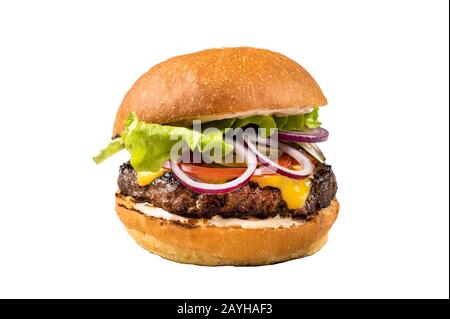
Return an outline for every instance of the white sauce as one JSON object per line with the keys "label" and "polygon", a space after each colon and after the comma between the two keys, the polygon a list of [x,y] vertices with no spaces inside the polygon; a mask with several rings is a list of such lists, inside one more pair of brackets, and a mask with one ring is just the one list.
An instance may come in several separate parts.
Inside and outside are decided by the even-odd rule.
{"label": "white sauce", "polygon": [[210,121],[222,119],[237,118],[243,118],[251,116],[260,115],[265,115],[263,116],[272,115],[281,116],[296,115],[309,113],[313,111],[314,107],[308,107],[305,109],[301,107],[288,107],[290,108],[272,110],[268,109],[259,109],[232,113],[220,115],[214,115],[201,117],[200,119],[205,122]]}
{"label": "white sauce", "polygon": [[[252,218],[247,219],[233,218],[225,218],[217,215],[209,219],[203,219],[195,220],[195,223],[219,227],[240,227],[248,229],[267,228],[287,228],[293,226],[303,225],[305,222],[300,220],[296,220],[288,217],[282,217],[278,216],[271,218],[262,219]],[[176,221],[184,223],[192,223],[193,219],[184,217],[170,213],[160,208],[151,205],[147,203],[134,203],[132,207],[145,215],[171,221]]]}

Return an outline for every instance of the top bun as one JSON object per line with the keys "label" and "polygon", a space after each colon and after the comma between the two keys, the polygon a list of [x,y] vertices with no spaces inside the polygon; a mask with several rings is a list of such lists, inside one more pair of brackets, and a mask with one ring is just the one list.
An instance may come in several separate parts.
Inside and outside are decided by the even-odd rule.
{"label": "top bun", "polygon": [[243,116],[279,114],[280,115],[307,113],[312,107],[326,105],[327,101],[318,85],[309,73],[297,63],[281,54],[267,50],[247,47],[211,49],[175,57],[156,65],[138,79],[125,96],[118,111],[114,125],[113,136],[118,134],[124,129],[124,121],[133,110],[139,119],[148,123],[167,124],[176,124],[187,123],[194,119],[199,119],[205,121]]}

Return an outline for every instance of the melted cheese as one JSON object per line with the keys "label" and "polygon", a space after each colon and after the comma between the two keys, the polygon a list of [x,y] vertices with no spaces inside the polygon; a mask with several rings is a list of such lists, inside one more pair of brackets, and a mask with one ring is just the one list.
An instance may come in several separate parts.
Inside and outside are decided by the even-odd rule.
{"label": "melted cheese", "polygon": [[161,176],[165,173],[165,169],[161,169],[156,172],[138,172],[137,175],[137,181],[139,186],[144,186],[148,185],[154,181],[157,178]]}
{"label": "melted cheese", "polygon": [[272,175],[274,176],[267,175],[269,176],[254,177],[251,179],[255,182],[262,188],[268,186],[276,188],[280,190],[282,197],[286,203],[289,209],[298,209],[303,207],[305,203],[309,193],[312,182],[310,178],[296,180],[284,176],[278,175]]}

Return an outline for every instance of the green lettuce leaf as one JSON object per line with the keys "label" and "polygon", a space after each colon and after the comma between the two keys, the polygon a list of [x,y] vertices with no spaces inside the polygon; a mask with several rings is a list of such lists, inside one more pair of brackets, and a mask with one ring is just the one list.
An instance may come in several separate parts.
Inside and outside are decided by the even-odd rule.
{"label": "green lettuce leaf", "polygon": [[253,117],[249,117],[240,119],[236,119],[236,120],[233,125],[234,128],[238,128],[246,126],[252,124],[264,129],[260,131],[264,137],[269,136],[270,134],[270,129],[274,129],[278,127],[272,116],[251,116]]}
{"label": "green lettuce leaf", "polygon": [[261,128],[266,128],[266,136],[269,135],[271,128],[277,128],[281,130],[295,130],[300,131],[306,128],[315,128],[320,126],[321,124],[318,120],[319,113],[318,112],[318,108],[314,108],[312,112],[305,114],[280,117],[276,116],[253,116],[245,118],[239,118],[219,120],[205,123],[202,123],[202,128],[214,127],[224,132],[225,132],[227,128],[240,128],[248,125],[253,124]]}
{"label": "green lettuce leaf", "polygon": [[305,125],[305,115],[292,115],[294,116],[290,116],[286,117],[285,122],[279,125],[278,127],[280,130],[291,131],[301,130],[304,129]]}
{"label": "green lettuce leaf", "polygon": [[318,120],[319,113],[318,112],[318,108],[314,108],[312,112],[305,114],[299,115],[295,115],[283,117],[274,117],[277,124],[277,128],[281,130],[290,131],[300,131],[306,128],[317,128],[322,124]]}
{"label": "green lettuce leaf", "polygon": [[124,140],[126,149],[128,150],[131,156],[130,162],[136,171],[156,171],[160,169],[165,161],[170,158],[170,152],[172,148],[180,139],[184,140],[191,150],[194,150],[200,139],[200,133],[185,128],[160,125],[156,124],[147,124],[143,122],[138,122],[137,126],[132,130],[128,134]]}
{"label": "green lettuce leaf", "polygon": [[137,172],[146,171],[150,171],[154,172],[160,169],[165,161],[171,158],[171,153],[176,143],[180,143],[176,150],[180,150],[172,155],[180,157],[183,145],[187,145],[192,152],[196,149],[202,152],[210,151],[216,147],[220,147],[225,155],[233,150],[233,146],[223,141],[222,132],[216,129],[209,133],[204,134],[188,128],[146,123],[138,120],[136,115],[133,111],[129,116],[125,123],[126,127],[119,138],[114,140],[93,159],[97,164],[121,150],[126,148],[131,156],[130,163]]}
{"label": "green lettuce leaf", "polygon": [[318,119],[319,117],[319,112],[318,108],[315,108],[311,113],[305,114],[305,123],[308,128],[315,128],[320,127],[321,123]]}
{"label": "green lettuce leaf", "polygon": [[216,128],[222,132],[225,133],[227,129],[232,128],[234,128],[234,123],[236,122],[236,118],[230,118],[232,119],[227,119],[212,121],[204,123],[201,123],[203,132],[205,129],[212,128]]}
{"label": "green lettuce leaf", "polygon": [[[233,146],[223,141],[223,135],[228,128],[240,128],[252,124],[264,129],[267,137],[270,133],[270,129],[277,128],[281,130],[299,130],[318,127],[322,124],[318,121],[318,107],[308,114],[280,117],[274,116],[254,116],[243,118],[228,119],[202,123],[202,133],[189,128],[155,124],[149,124],[139,121],[135,113],[131,112],[125,123],[125,129],[121,132],[120,137],[115,139],[97,155],[92,159],[98,164],[123,149],[127,149],[131,157],[130,163],[136,171],[158,171],[167,159],[171,158],[171,151],[176,144],[181,152],[181,145],[186,145],[192,151],[197,150],[209,154],[214,161],[218,161],[233,150]],[[222,154],[213,154],[216,149],[222,149]],[[181,156],[181,153],[172,156]]]}
{"label": "green lettuce leaf", "polygon": [[98,164],[102,162],[106,159],[117,153],[125,148],[125,146],[120,138],[117,138],[110,142],[106,148],[102,149],[98,155],[92,158],[97,165]]}

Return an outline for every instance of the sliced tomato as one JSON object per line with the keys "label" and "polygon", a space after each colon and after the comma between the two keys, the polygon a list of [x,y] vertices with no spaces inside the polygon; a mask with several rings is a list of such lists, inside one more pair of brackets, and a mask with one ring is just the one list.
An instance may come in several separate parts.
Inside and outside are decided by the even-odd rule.
{"label": "sliced tomato", "polygon": [[297,164],[297,163],[294,158],[293,158],[289,155],[285,153],[283,153],[281,157],[278,160],[278,164],[284,167],[288,168],[292,166]]}
{"label": "sliced tomato", "polygon": [[[199,165],[190,164],[184,163],[179,163],[180,167],[184,172],[201,181],[209,183],[224,183],[233,179],[237,178],[245,172],[246,168],[224,168],[210,167]],[[289,168],[297,163],[289,154],[284,154],[279,158],[278,163],[282,166]],[[255,171],[254,176],[271,175],[275,173],[264,167],[260,167]]]}
{"label": "sliced tomato", "polygon": [[208,183],[223,183],[230,180],[236,178],[241,175],[245,172],[245,168],[215,168],[203,166],[181,163],[180,168],[186,173],[190,175],[195,178]]}

